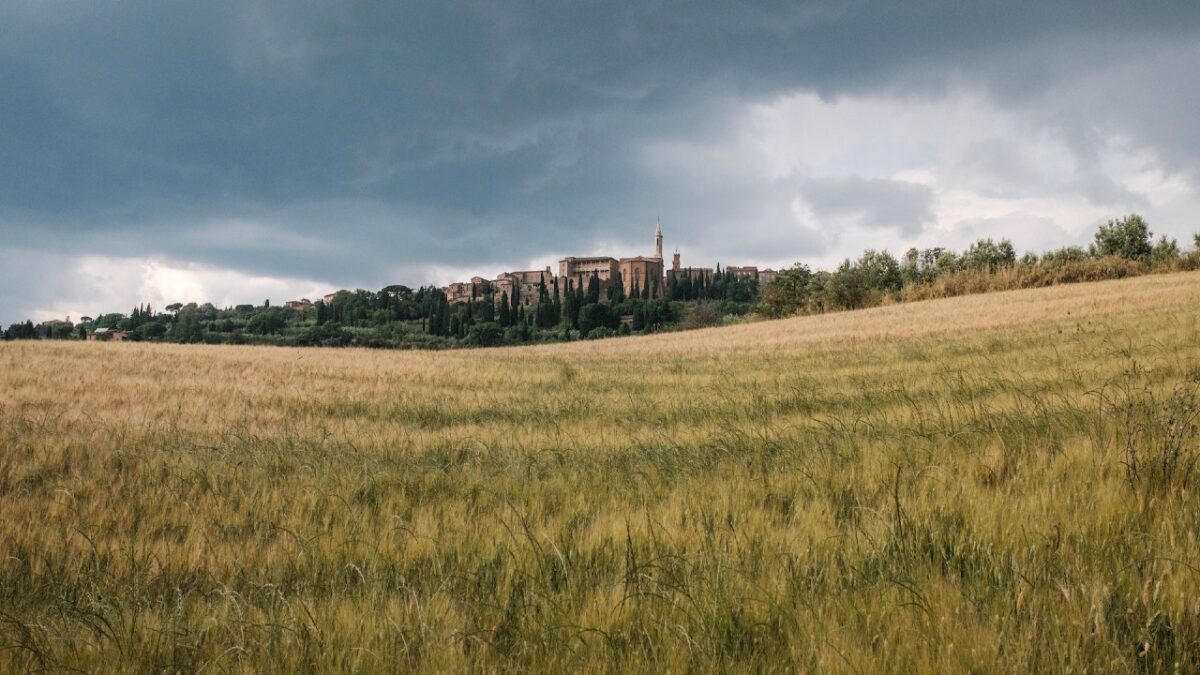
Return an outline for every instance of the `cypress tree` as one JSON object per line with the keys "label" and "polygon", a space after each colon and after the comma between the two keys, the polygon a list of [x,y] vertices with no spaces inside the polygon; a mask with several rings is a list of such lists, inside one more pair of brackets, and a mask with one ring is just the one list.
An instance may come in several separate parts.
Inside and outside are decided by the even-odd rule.
{"label": "cypress tree", "polygon": [[600,301],[600,280],[597,272],[593,270],[588,286],[587,297],[584,304],[594,304]]}
{"label": "cypress tree", "polygon": [[578,329],[580,315],[582,307],[584,304],[584,295],[581,287],[577,287],[575,290],[574,303],[571,316],[570,318],[572,327]]}
{"label": "cypress tree", "polygon": [[639,304],[634,310],[631,325],[632,330],[639,331],[643,330],[645,327],[645,311],[643,306]]}
{"label": "cypress tree", "polygon": [[502,294],[500,304],[499,322],[502,327],[508,327],[511,323],[511,315],[508,302],[508,296],[506,292]]}

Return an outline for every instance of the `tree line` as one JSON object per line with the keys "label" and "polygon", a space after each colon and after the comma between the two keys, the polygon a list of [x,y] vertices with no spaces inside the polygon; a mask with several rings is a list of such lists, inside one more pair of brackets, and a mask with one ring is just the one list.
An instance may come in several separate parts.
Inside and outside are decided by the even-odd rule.
{"label": "tree line", "polygon": [[336,346],[356,345],[384,348],[445,348],[591,339],[716,325],[750,313],[767,318],[855,309],[888,303],[1006,289],[1115,278],[1162,271],[1200,269],[1200,234],[1191,250],[1183,251],[1176,241],[1162,236],[1155,240],[1144,218],[1135,214],[1101,224],[1088,247],[1071,246],[1043,253],[1018,255],[1010,240],[981,239],[960,253],[946,248],[909,249],[900,259],[885,251],[868,250],[828,272],[800,263],[778,273],[769,285],[722,270],[676,274],[668,271],[665,281],[634,279],[628,294],[620,274],[605,282],[595,272],[580,281],[557,278],[528,290],[514,282],[511,293],[474,289],[466,302],[452,302],[438,287],[391,285],[376,291],[343,291],[301,308],[246,304],[220,309],[209,303],[176,303],[159,310],[141,304],[130,311],[64,321],[13,323],[2,334],[3,340],[82,339],[107,331],[120,331],[126,340],[167,342]]}
{"label": "tree line", "polygon": [[1009,240],[980,239],[960,253],[946,248],[910,249],[899,259],[885,251],[868,250],[855,259],[846,259],[833,271],[814,270],[801,263],[779,273],[762,291],[756,309],[762,316],[775,317],[858,309],[882,304],[982,292],[1116,278],[1155,272],[1200,269],[1200,234],[1195,236],[1193,251],[1182,251],[1176,240],[1161,236],[1156,241],[1143,217],[1133,214],[1101,224],[1088,247],[1070,246],[1041,254],[1029,253],[1019,256]]}

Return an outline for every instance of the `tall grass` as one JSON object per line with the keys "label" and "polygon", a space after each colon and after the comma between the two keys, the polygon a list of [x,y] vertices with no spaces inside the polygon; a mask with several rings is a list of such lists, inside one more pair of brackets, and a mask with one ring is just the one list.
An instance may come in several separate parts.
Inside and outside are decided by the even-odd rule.
{"label": "tall grass", "polygon": [[313,672],[376,671],[1104,671],[1186,672],[1200,669],[1200,509],[1196,508],[1200,358],[1200,275],[1183,274],[983,296],[619,341],[450,353],[395,353],[127,344],[7,343],[0,350],[0,670]]}
{"label": "tall grass", "polygon": [[964,295],[1030,288],[1040,288],[1056,285],[1121,279],[1151,274],[1200,270],[1200,252],[1194,251],[1164,261],[1138,261],[1116,256],[1109,256],[1057,262],[1045,261],[1033,264],[1020,263],[992,270],[984,269],[959,270],[940,275],[932,282],[906,286],[900,295],[903,301],[915,301]]}

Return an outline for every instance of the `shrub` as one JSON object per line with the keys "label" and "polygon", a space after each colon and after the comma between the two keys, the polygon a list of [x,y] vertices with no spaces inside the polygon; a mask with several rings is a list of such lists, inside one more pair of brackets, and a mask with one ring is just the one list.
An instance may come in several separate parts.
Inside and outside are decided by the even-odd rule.
{"label": "shrub", "polygon": [[682,326],[685,329],[694,329],[719,325],[722,323],[722,317],[717,307],[716,303],[703,301],[696,304],[694,308],[688,313],[684,319]]}
{"label": "shrub", "polygon": [[606,326],[601,326],[593,329],[587,333],[587,339],[593,340],[613,337],[616,333],[614,330]]}
{"label": "shrub", "polygon": [[492,346],[501,344],[504,339],[504,333],[500,326],[494,322],[482,322],[471,326],[468,330],[465,339],[466,343],[473,345],[484,346]]}
{"label": "shrub", "polygon": [[1150,260],[1153,265],[1160,266],[1172,266],[1180,259],[1180,251],[1177,242],[1173,239],[1169,239],[1165,236],[1161,236],[1152,249],[1150,256]]}
{"label": "shrub", "polygon": [[1015,249],[1009,240],[1003,239],[997,244],[989,238],[980,240],[970,246],[964,253],[961,259],[962,267],[968,269],[995,271],[1000,268],[1013,265],[1016,261]]}
{"label": "shrub", "polygon": [[313,326],[296,337],[296,345],[329,346],[347,346],[353,341],[353,335],[336,323],[328,323],[320,326]]}

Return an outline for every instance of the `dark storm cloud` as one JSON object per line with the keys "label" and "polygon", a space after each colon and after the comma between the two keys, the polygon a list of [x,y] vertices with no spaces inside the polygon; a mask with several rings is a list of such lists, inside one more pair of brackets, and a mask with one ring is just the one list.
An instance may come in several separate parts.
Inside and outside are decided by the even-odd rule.
{"label": "dark storm cloud", "polygon": [[[1200,16],[1194,3],[917,2],[719,3],[284,2],[110,3],[8,0],[0,5],[0,235],[13,246],[64,253],[166,255],[262,273],[367,284],[398,264],[470,265],[500,259],[522,261],[553,251],[573,250],[602,237],[637,243],[655,210],[695,232],[710,232],[748,215],[779,219],[779,228],[807,238],[784,218],[785,209],[735,204],[778,189],[747,184],[722,196],[736,205],[716,209],[682,181],[656,181],[638,161],[645,142],[711,138],[726,133],[730,107],[807,89],[828,97],[876,91],[936,96],[957,78],[976,83],[1005,105],[1032,106],[1081,74],[1141,59],[1178,81],[1155,83],[1130,75],[1138,93],[1194,103],[1200,86],[1170,55],[1196,46]],[[833,212],[857,198],[868,219],[912,231],[928,219],[920,195],[865,181],[857,185],[812,184],[817,212]],[[1156,143],[1181,166],[1200,158],[1200,133],[1182,108],[1116,101],[1102,113]],[[1091,188],[1100,199],[1116,190],[1098,173]],[[230,222],[257,222],[254,236],[240,236]]]}

